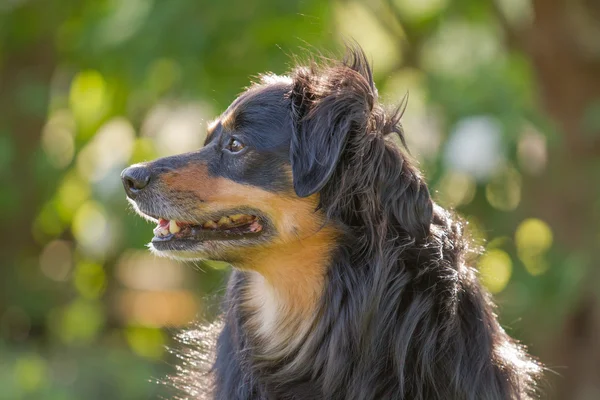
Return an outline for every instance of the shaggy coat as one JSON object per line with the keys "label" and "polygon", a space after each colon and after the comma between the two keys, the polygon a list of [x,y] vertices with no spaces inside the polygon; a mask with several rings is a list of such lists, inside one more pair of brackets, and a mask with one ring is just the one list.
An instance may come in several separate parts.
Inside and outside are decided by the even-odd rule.
{"label": "shaggy coat", "polygon": [[[210,397],[219,400],[354,400],[387,399],[424,400],[441,399],[472,400],[528,399],[536,397],[536,378],[542,368],[499,326],[489,295],[477,280],[470,243],[463,231],[464,225],[457,217],[434,203],[420,172],[406,154],[400,119],[403,108],[388,112],[378,102],[371,71],[363,53],[355,48],[343,62],[295,68],[288,77],[265,76],[231,105],[229,115],[237,113],[237,122],[228,121],[231,129],[259,130],[260,123],[277,126],[278,147],[287,167],[278,167],[274,173],[289,175],[297,199],[316,198],[310,217],[318,221],[320,232],[329,230],[328,241],[321,250],[325,258],[322,283],[314,293],[304,294],[314,301],[306,313],[292,311],[268,325],[270,296],[256,288],[262,278],[251,268],[235,268],[231,274],[215,353],[216,360],[208,372],[201,370],[206,361],[205,342],[211,333],[190,331],[181,337],[190,347],[173,383],[188,393],[184,398],[202,398],[207,394],[206,377],[210,377]],[[223,258],[237,267],[237,258]],[[248,178],[243,185],[252,185],[255,178]],[[286,267],[282,264],[270,266],[276,269]]]}

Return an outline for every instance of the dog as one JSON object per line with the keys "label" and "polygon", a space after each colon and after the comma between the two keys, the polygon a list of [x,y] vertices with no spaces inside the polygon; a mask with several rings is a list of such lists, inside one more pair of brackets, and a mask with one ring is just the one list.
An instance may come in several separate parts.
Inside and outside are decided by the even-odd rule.
{"label": "dog", "polygon": [[[243,93],[208,128],[204,147],[198,151],[134,165],[124,170],[121,175],[126,193],[138,214],[157,223],[150,247],[155,254],[181,259],[225,261],[234,267],[230,277],[211,376],[210,398],[221,400],[297,399],[408,399],[527,399],[539,397],[538,379],[543,367],[500,327],[487,291],[479,284],[473,262],[475,252],[459,218],[433,202],[423,177],[409,157],[400,120],[404,107],[390,111],[379,104],[370,65],[360,47],[350,47],[343,61],[313,62],[293,68],[288,76],[264,75]],[[204,398],[194,380],[203,378],[186,368],[180,386],[188,390],[188,398]]]}

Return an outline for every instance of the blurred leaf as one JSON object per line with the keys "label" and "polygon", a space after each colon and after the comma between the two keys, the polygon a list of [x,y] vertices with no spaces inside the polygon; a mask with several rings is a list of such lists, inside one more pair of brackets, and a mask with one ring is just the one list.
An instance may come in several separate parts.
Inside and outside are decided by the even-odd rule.
{"label": "blurred leaf", "polygon": [[499,293],[505,288],[511,278],[512,270],[512,262],[510,256],[505,252],[499,249],[489,249],[481,258],[479,261],[479,270],[482,283],[493,293]]}
{"label": "blurred leaf", "polygon": [[81,299],[77,299],[62,310],[61,312],[58,329],[58,333],[63,341],[68,344],[73,344],[84,345],[92,342],[96,337],[103,326],[105,321],[104,311],[102,307],[98,302],[92,301],[88,301]]}
{"label": "blurred leaf", "polygon": [[45,361],[39,356],[34,354],[31,354],[18,358],[16,363],[14,372],[16,380],[24,392],[31,392],[39,390],[42,386],[47,378],[47,366]]}
{"label": "blurred leaf", "polygon": [[159,359],[162,355],[164,351],[165,340],[164,333],[159,329],[147,327],[135,327],[134,326],[126,328],[126,334],[127,340],[134,352],[141,356],[153,359]]}

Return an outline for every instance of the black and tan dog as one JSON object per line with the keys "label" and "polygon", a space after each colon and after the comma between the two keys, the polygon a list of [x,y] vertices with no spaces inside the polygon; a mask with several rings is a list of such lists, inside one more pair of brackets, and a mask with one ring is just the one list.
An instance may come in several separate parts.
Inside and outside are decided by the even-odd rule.
{"label": "black and tan dog", "polygon": [[[344,62],[293,69],[289,77],[267,75],[242,94],[209,128],[205,146],[198,151],[132,166],[121,174],[127,195],[140,215],[159,222],[150,246],[156,254],[178,258],[223,260],[233,265],[212,375],[211,398],[227,400],[248,399],[524,399],[536,397],[535,379],[541,369],[499,326],[487,293],[481,288],[467,257],[469,248],[458,219],[432,202],[426,185],[418,170],[390,138],[395,135],[404,141],[399,112],[386,112],[378,103],[371,71],[362,51],[354,49]],[[191,373],[186,379],[193,389],[195,376]]]}

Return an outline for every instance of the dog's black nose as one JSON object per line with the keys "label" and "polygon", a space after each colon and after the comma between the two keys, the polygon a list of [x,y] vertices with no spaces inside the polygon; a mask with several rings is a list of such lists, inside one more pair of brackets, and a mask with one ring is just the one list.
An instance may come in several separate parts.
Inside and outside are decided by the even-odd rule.
{"label": "dog's black nose", "polygon": [[126,192],[128,197],[133,199],[143,189],[147,186],[150,181],[151,175],[150,169],[145,166],[138,165],[127,168],[121,172],[121,178]]}

